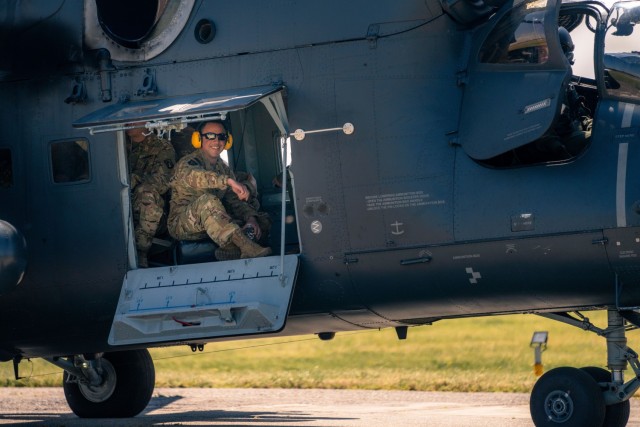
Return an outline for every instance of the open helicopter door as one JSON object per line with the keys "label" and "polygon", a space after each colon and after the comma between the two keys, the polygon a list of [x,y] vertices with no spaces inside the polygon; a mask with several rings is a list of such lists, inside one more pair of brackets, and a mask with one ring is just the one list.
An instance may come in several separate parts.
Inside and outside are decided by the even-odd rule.
{"label": "open helicopter door", "polygon": [[476,160],[487,160],[538,139],[549,129],[560,108],[560,95],[564,89],[563,85],[570,76],[570,67],[562,52],[558,37],[558,0],[519,0],[505,4],[487,23],[473,32],[468,69],[460,75],[460,83],[464,85],[464,90],[459,133],[459,141],[467,155]]}
{"label": "open helicopter door", "polygon": [[[298,254],[285,254],[282,246],[280,256],[180,265],[172,265],[143,269],[131,269],[125,275],[119,300],[108,341],[110,345],[144,344],[154,342],[199,342],[218,337],[276,332],[284,327],[298,269]],[[255,104],[262,104],[283,139],[288,133],[288,123],[282,96],[283,86],[264,86],[222,91],[178,97],[128,102],[112,105],[81,118],[72,125],[77,128],[88,128],[91,134],[113,131],[117,132],[121,155],[119,160],[123,187],[122,199],[130,209],[127,165],[124,147],[124,130],[132,123],[144,122],[146,128],[160,133],[183,128],[189,123],[225,118],[229,114],[251,108]],[[130,260],[136,260],[131,227],[123,233],[128,234]],[[122,212],[131,219],[130,212]],[[282,234],[287,227],[281,226]],[[282,203],[287,199],[283,194]]]}

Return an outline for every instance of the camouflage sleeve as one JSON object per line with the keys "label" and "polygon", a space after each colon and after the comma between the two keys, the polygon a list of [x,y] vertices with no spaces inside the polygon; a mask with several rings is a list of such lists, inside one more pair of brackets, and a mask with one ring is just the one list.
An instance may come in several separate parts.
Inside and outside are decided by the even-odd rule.
{"label": "camouflage sleeve", "polygon": [[258,197],[257,183],[255,179],[252,174],[247,172],[241,171],[236,171],[236,180],[247,187],[247,188],[250,193],[250,199]]}
{"label": "camouflage sleeve", "polygon": [[[249,203],[246,201],[241,201],[233,191],[230,190],[225,192],[224,197],[225,205],[233,218],[241,219],[245,222],[248,218],[257,214],[257,210]],[[233,178],[241,184],[245,185],[251,194],[250,195],[249,202],[254,199],[251,186],[247,185],[249,180],[246,172],[234,172],[226,165],[219,163],[218,166]]]}
{"label": "camouflage sleeve", "polygon": [[206,170],[196,161],[191,160],[189,161],[180,162],[175,173],[174,181],[182,183],[190,187],[198,189],[218,189],[223,190],[228,189],[227,180],[230,176]]}
{"label": "camouflage sleeve", "polygon": [[249,217],[253,216],[257,216],[258,211],[245,201],[240,200],[237,196],[233,191],[226,191],[224,198],[226,203],[225,204],[228,208],[232,217],[236,218],[241,219],[246,222]]}
{"label": "camouflage sleeve", "polygon": [[175,150],[169,143],[165,143],[161,151],[159,151],[154,160],[154,164],[152,168],[151,176],[148,177],[148,181],[158,188],[161,194],[163,194],[168,190],[170,181],[173,175],[176,161]]}
{"label": "camouflage sleeve", "polygon": [[131,173],[130,180],[130,189],[132,190],[137,187],[137,185],[143,182],[143,179],[136,173]]}

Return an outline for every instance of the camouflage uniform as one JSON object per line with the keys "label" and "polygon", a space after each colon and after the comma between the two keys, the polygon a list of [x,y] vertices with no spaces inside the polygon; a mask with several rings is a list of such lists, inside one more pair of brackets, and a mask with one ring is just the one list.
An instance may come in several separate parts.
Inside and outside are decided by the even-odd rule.
{"label": "camouflage uniform", "polygon": [[172,192],[168,222],[168,229],[171,236],[178,240],[199,240],[208,236],[219,246],[225,246],[230,240],[233,233],[239,229],[239,224],[234,222],[234,218],[241,224],[251,217],[259,218],[263,216],[248,203],[240,200],[227,184],[227,178],[235,179],[235,175],[221,159],[212,164],[202,155],[201,150],[196,151],[182,158],[177,164],[175,174],[171,182]]}
{"label": "camouflage uniform", "polygon": [[128,159],[131,180],[130,184],[132,195],[132,208],[134,216],[136,243],[138,254],[138,261],[141,266],[146,266],[146,255],[152,244],[152,240],[158,230],[164,211],[165,201],[163,197],[169,189],[169,182],[172,176],[175,163],[175,151],[169,142],[153,134],[146,137],[144,141],[137,143],[128,141]]}
{"label": "camouflage uniform", "polygon": [[257,212],[256,217],[256,221],[262,232],[262,238],[257,242],[264,245],[268,243],[268,236],[272,223],[268,213],[260,211],[261,205],[258,198],[259,196],[257,187],[257,183],[254,177],[249,173],[241,171],[236,171],[236,180],[240,183],[246,186],[250,194],[249,198],[246,202]]}

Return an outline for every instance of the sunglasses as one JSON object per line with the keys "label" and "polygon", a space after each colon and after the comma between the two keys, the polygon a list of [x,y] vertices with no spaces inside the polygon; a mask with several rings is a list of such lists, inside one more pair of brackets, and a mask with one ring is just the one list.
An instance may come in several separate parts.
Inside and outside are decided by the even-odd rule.
{"label": "sunglasses", "polygon": [[228,137],[227,133],[220,133],[208,132],[206,133],[201,133],[202,136],[208,140],[212,141],[218,139],[216,140],[223,141],[221,142],[227,141]]}

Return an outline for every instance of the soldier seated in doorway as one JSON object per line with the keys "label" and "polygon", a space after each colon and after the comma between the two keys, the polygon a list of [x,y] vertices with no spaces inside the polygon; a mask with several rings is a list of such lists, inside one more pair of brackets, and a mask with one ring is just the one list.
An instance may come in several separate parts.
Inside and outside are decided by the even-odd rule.
{"label": "soldier seated in doorway", "polygon": [[261,257],[270,255],[272,250],[257,243],[268,231],[269,223],[258,211],[255,205],[250,204],[251,193],[247,186],[239,182],[233,173],[220,157],[220,154],[231,146],[232,140],[222,121],[209,121],[200,126],[194,134],[193,143],[196,150],[182,158],[178,163],[171,183],[172,193],[168,223],[169,235],[178,240],[198,240],[208,236],[219,246],[215,254],[218,260]]}

